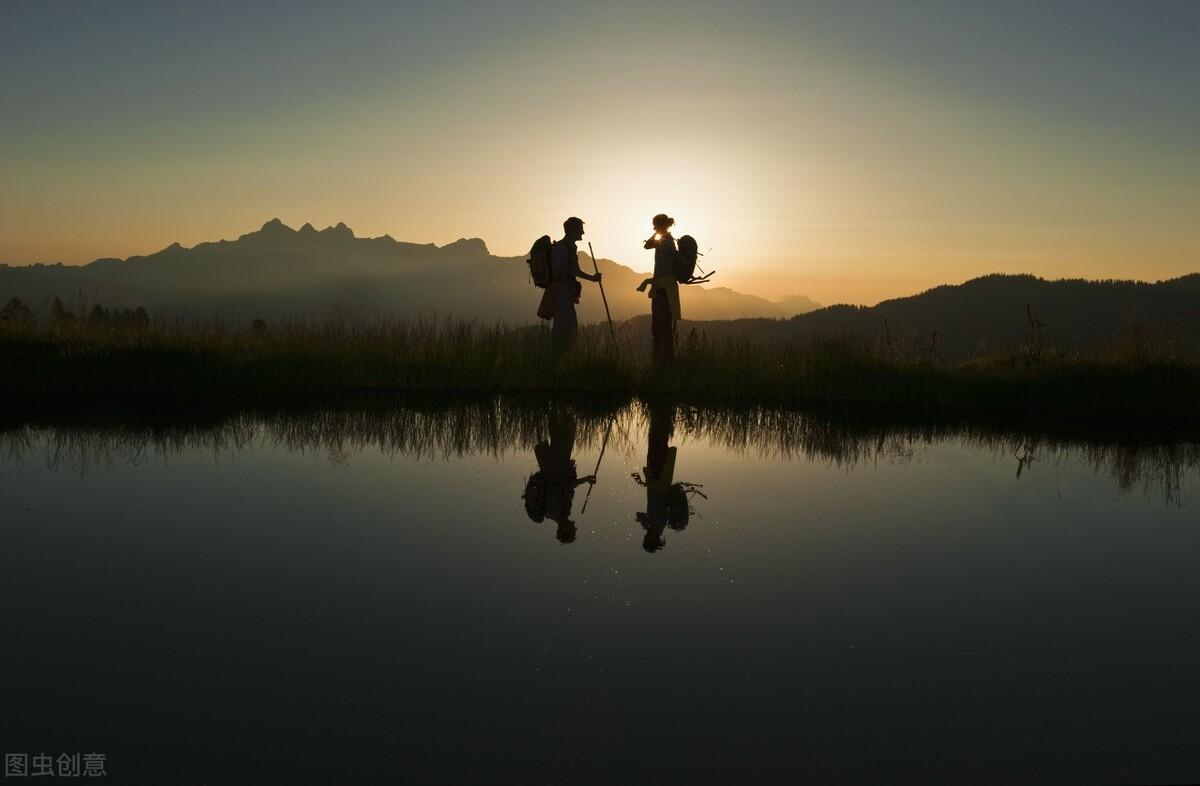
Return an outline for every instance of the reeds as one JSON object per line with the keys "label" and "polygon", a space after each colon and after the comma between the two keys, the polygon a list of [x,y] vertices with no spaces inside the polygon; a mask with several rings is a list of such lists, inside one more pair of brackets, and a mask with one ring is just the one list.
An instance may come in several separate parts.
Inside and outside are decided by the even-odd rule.
{"label": "reeds", "polygon": [[935,337],[917,351],[899,352],[895,341],[852,336],[817,339],[725,337],[715,340],[693,330],[679,337],[677,361],[669,368],[653,368],[649,362],[648,341],[633,321],[618,326],[619,355],[613,352],[606,324],[584,327],[569,352],[556,352],[544,326],[512,328],[451,320],[289,321],[238,328],[222,322],[63,320],[40,326],[15,319],[0,323],[0,398],[163,397],[303,396],[362,390],[550,394],[587,392],[678,396],[686,399],[760,403],[827,401],[878,407],[1149,418],[1190,417],[1200,386],[1200,359],[1172,343],[1156,344],[1140,333],[1105,352],[1067,353],[1039,343],[1036,354],[1023,347],[991,352],[962,362],[943,361]]}
{"label": "reeds", "polygon": [[269,325],[259,322],[241,330],[219,322],[172,322],[134,328],[69,321],[54,322],[44,329],[25,326],[0,327],[0,396],[131,396],[251,394],[299,395],[354,390],[464,391],[487,392],[506,390],[625,390],[632,384],[597,332],[584,331],[570,353],[558,357],[552,350],[547,330],[444,320],[380,321],[367,324],[339,320],[317,323],[297,320]]}
{"label": "reeds", "polygon": [[368,393],[304,404],[243,406],[212,401],[192,408],[83,406],[41,414],[0,412],[0,461],[43,461],[50,467],[86,475],[107,467],[158,461],[186,453],[231,454],[253,445],[311,453],[336,463],[365,451],[429,460],[473,454],[533,459],[534,446],[550,432],[552,420],[566,418],[574,423],[576,458],[595,455],[607,438],[607,450],[628,457],[643,455],[652,411],[667,412],[674,426],[673,445],[699,441],[724,450],[778,459],[824,462],[848,468],[872,463],[908,463],[933,444],[950,441],[995,458],[1014,474],[1029,470],[1030,464],[1079,463],[1111,478],[1120,491],[1140,490],[1174,504],[1182,503],[1188,480],[1200,469],[1200,445],[1194,432],[1180,433],[1174,428],[1131,429],[1128,424],[1071,424],[1055,418],[1038,425],[1007,425],[976,420],[906,417],[867,412],[857,407],[732,406],[637,399],[524,396],[394,396]]}

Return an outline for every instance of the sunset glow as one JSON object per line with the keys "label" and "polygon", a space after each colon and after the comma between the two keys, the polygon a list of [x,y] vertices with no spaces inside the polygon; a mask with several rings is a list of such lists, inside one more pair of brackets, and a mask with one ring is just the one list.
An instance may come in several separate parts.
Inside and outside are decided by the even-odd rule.
{"label": "sunset glow", "polygon": [[0,263],[81,262],[240,235],[276,215],[292,226],[346,223],[360,235],[444,244],[461,237],[482,237],[495,254],[516,256],[569,215],[582,216],[597,253],[643,270],[651,264],[641,245],[653,214],[667,211],[712,254],[723,285],[770,297],[800,292],[823,302],[871,302],[991,272],[1029,272],[1048,277],[1159,279],[1197,270],[1200,167],[1194,132],[1200,125],[1200,36],[1190,4],[1159,4],[1153,16],[1119,4],[784,4],[610,4],[572,8],[528,1],[520,4],[405,4],[360,14],[338,8],[297,16],[287,4],[144,7],[119,4],[10,4],[0,36],[0,62],[6,75],[0,94],[6,122],[0,130]]}

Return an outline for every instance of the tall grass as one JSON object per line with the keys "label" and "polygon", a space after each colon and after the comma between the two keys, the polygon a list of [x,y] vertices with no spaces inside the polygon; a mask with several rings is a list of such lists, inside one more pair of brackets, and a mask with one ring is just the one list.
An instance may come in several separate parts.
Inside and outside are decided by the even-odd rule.
{"label": "tall grass", "polygon": [[867,406],[1157,418],[1191,416],[1200,386],[1200,359],[1171,344],[1157,345],[1143,336],[1101,352],[1068,353],[1041,346],[1036,354],[1021,348],[997,351],[960,362],[945,362],[936,351],[899,351],[893,342],[854,336],[818,340],[760,339],[732,336],[714,340],[693,330],[680,337],[677,362],[666,370],[650,365],[648,339],[633,321],[618,326],[616,351],[606,325],[586,326],[569,352],[556,353],[545,328],[455,321],[383,320],[371,323],[294,321],[240,328],[219,322],[156,321],[150,324],[57,320],[41,327],[28,322],[0,322],[0,398],[299,396],[361,390],[560,393],[589,392],[679,396],[687,399],[761,403],[835,401]]}
{"label": "tall grass", "polygon": [[305,394],[352,390],[468,391],[531,390],[628,390],[632,384],[627,367],[617,362],[597,331],[584,331],[570,352],[560,356],[553,351],[547,330],[449,321],[308,322],[299,320],[239,330],[220,322],[171,322],[133,330],[68,321],[42,329],[25,326],[0,328],[0,396],[259,394]]}
{"label": "tall grass", "polygon": [[682,341],[679,360],[672,369],[656,369],[643,377],[639,392],[689,394],[722,399],[755,399],[762,402],[829,401],[884,407],[900,406],[935,409],[971,408],[997,411],[1091,415],[1124,414],[1153,417],[1167,412],[1177,414],[1188,411],[1200,390],[1200,357],[1159,352],[1149,344],[1134,354],[1123,347],[1086,353],[1045,350],[1035,357],[1022,349],[1001,350],[959,362],[945,362],[932,353],[895,353],[868,337],[850,336],[811,340],[755,341],[734,338],[712,343],[702,336],[690,336]]}

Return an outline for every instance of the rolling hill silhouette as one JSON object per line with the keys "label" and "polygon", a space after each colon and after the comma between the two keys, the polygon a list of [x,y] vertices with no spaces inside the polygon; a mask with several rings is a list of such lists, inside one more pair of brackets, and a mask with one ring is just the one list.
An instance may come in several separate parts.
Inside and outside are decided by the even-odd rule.
{"label": "rolling hill silhouette", "polygon": [[1046,280],[1034,276],[993,274],[955,285],[943,285],[913,296],[883,301],[874,307],[835,305],[783,320],[744,320],[680,323],[681,330],[696,328],[711,336],[740,335],[763,339],[812,338],[863,334],[883,340],[887,333],[903,353],[916,354],[928,349],[932,332],[938,332],[938,351],[945,359],[963,359],[973,355],[1022,346],[1029,332],[1026,305],[1043,324],[1041,335],[1046,345],[1068,350],[1086,350],[1116,346],[1131,339],[1156,342],[1160,348],[1168,344],[1183,352],[1200,350],[1200,273],[1154,283],[1131,281]]}
{"label": "rolling hill silhouette", "polygon": [[[518,324],[538,321],[535,313],[540,293],[530,283],[524,257],[493,257],[482,239],[462,239],[444,246],[399,242],[388,236],[358,239],[344,223],[318,231],[308,223],[296,231],[275,219],[236,240],[202,243],[189,249],[176,243],[154,254],[120,259],[100,259],[84,266],[42,265],[19,267],[0,265],[0,302],[16,296],[45,313],[53,296],[111,307],[145,306],[152,312],[164,309],[174,314],[206,317],[215,314],[240,321],[303,315],[313,319],[336,315],[352,317],[438,315]],[[779,304],[724,287],[688,287],[683,295],[685,312],[699,319],[723,320],[745,317],[787,317],[819,305],[796,295]],[[598,259],[614,320],[648,312],[648,299],[635,288],[645,275],[610,260]],[[586,322],[605,318],[598,290],[586,284],[578,315]],[[590,269],[591,263],[584,252],[580,265]]]}

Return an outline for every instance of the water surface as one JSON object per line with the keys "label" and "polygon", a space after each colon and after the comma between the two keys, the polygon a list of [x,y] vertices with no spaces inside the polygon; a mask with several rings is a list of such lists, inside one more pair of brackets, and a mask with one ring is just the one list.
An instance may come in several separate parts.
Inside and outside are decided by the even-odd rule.
{"label": "water surface", "polygon": [[98,418],[14,420],[0,428],[5,701],[0,739],[6,752],[105,752],[110,783],[427,782],[738,783],[757,782],[1144,783],[1200,781],[1200,700],[1199,444],[1169,438],[1097,440],[1071,434],[887,423],[791,412],[699,409],[662,403],[618,408],[485,401],[434,406],[397,403],[164,417],[129,411]]}

